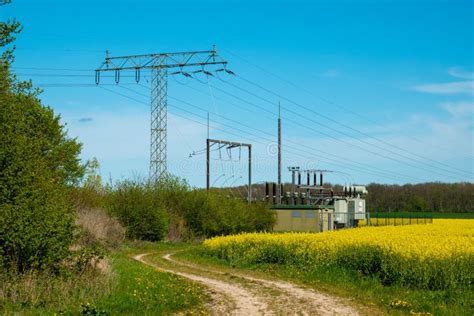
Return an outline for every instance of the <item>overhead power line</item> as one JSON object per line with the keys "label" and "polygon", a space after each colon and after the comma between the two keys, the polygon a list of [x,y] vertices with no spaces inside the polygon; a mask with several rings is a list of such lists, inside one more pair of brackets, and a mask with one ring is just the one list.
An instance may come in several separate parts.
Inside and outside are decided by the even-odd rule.
{"label": "overhead power line", "polygon": [[[385,130],[396,132],[400,132],[384,124],[379,121],[372,119],[353,110],[345,106],[339,104],[324,97],[317,95],[313,92],[269,70],[259,65],[254,63],[243,57],[227,49],[221,49],[241,60],[262,72],[272,76],[277,79],[318,99],[334,107],[341,109],[345,113],[349,113],[354,116],[383,128]],[[427,145],[426,142],[412,135],[404,135],[407,137],[425,146]],[[435,147],[439,149],[445,150],[449,150],[449,149],[441,147],[438,145],[430,144],[431,147]]]}
{"label": "overhead power line", "polygon": [[[334,140],[359,149],[379,157],[397,162],[401,164],[433,173],[454,179],[458,179],[452,175],[450,171],[447,174],[439,172],[439,168],[430,166],[431,168],[435,168],[435,170],[431,170],[418,166],[412,164],[408,162],[400,160],[360,146],[338,138],[332,135],[315,128],[297,122],[298,127],[310,130]],[[340,131],[325,124],[310,118],[290,109],[287,107],[282,107],[285,111],[316,124],[315,126],[321,126],[355,140],[366,144],[366,145],[378,147],[380,149],[386,150],[385,148],[371,144],[371,143],[359,139],[351,135]],[[275,107],[275,102],[269,100],[248,90],[231,83],[221,80],[239,90],[255,97]],[[234,97],[238,100],[257,107],[277,117],[276,113],[254,103],[232,94],[224,90],[214,87],[217,90]],[[397,154],[392,151],[391,153]]]}
{"label": "overhead power line", "polygon": [[[310,152],[301,147],[300,144],[293,142],[287,142],[295,145],[297,147],[288,146],[286,147],[293,148],[298,151],[306,152],[307,154],[323,158],[327,160],[328,158],[325,156],[319,155],[313,152]],[[275,135],[269,133],[249,126],[232,119],[230,119],[216,113],[212,113],[225,119],[247,127],[260,132],[274,137]],[[265,139],[261,135],[256,135],[247,131],[225,124],[222,125],[239,131],[261,139]],[[173,97],[169,97],[178,101],[208,113],[208,110],[202,108],[186,101],[180,100]],[[402,178],[416,179],[418,182],[422,180],[415,177],[401,174],[397,175],[398,176],[402,176]],[[146,95],[129,88],[125,87],[120,87],[122,88],[142,96],[146,96]],[[184,109],[175,105],[171,105],[189,114],[196,115],[196,114],[186,109]],[[383,173],[385,177],[392,177],[393,179],[393,174],[388,173],[379,169],[378,172]],[[348,162],[353,160],[342,157],[340,157],[345,167]],[[332,154],[318,149],[318,152],[326,153],[330,156],[335,156]],[[274,139],[270,139],[266,138],[270,142],[274,141]],[[143,87],[148,88],[148,87],[142,85]],[[254,140],[253,140],[255,142],[259,142]],[[309,158],[305,156],[304,158]],[[375,169],[377,168],[371,167]]]}
{"label": "overhead power line", "polygon": [[[458,169],[454,167],[427,157],[411,152],[400,147],[394,144],[389,143],[376,137],[366,133],[358,129],[352,127],[346,124],[340,122],[332,118],[317,111],[283,96],[280,94],[266,88],[250,80],[246,79],[241,76],[237,76],[242,80],[259,88],[299,107],[305,110],[310,111],[326,120],[353,131],[363,136],[377,141],[383,144],[397,149],[401,151],[420,158],[426,160],[439,164],[439,165],[447,167],[462,173],[462,175],[465,175],[466,171]],[[380,149],[385,150],[391,153],[412,161],[436,168],[442,169],[446,171],[452,172],[444,168],[436,167],[432,165],[404,155],[398,153],[392,150],[388,149],[363,141],[365,143],[370,144]]]}
{"label": "overhead power line", "polygon": [[90,69],[72,68],[54,68],[34,67],[15,67],[17,66],[10,68],[13,70],[28,70],[47,71],[66,71],[89,72],[94,72],[94,69]]}
{"label": "overhead power line", "polygon": [[[314,112],[317,115],[334,123],[356,132],[361,135],[375,140],[385,145],[391,146],[409,154],[431,161],[438,164],[446,166],[457,171],[456,172],[427,163],[399,153],[393,150],[382,147],[358,138],[331,127],[325,124],[310,118],[304,116],[290,109],[284,107],[283,109],[288,112],[301,117],[336,132],[372,147],[388,152],[397,156],[434,169],[435,170],[429,170],[398,159],[375,152],[340,139],[336,138],[329,134],[313,128],[308,128],[311,130],[335,140],[360,149],[383,158],[398,162],[407,165],[411,167],[449,177],[454,178],[452,172],[464,176],[469,172],[462,170],[432,159],[408,151],[398,146],[395,146],[385,141],[339,122],[318,112],[304,105],[298,103],[258,84],[241,76],[236,76],[240,79],[264,91],[280,98],[303,109]],[[224,83],[228,84],[241,91],[251,95],[274,106],[275,102],[269,100],[257,94],[227,81],[222,80]],[[231,96],[240,101],[255,106],[256,104],[238,96],[232,94],[227,91],[216,87],[212,88],[216,90]],[[71,86],[84,87],[93,85],[87,84],[49,84],[50,87]],[[43,76],[73,76],[83,77],[88,75],[70,74],[36,74]],[[258,108],[273,115],[277,115],[273,112],[262,106],[258,106]],[[292,123],[301,127],[308,129],[305,125],[301,125],[294,120]],[[36,70],[52,70],[52,68],[36,68]],[[70,69],[62,68],[61,71],[74,71]],[[21,75],[36,75],[34,74],[18,74]],[[44,87],[48,87],[48,84],[43,84]],[[86,69],[82,69],[82,71],[91,71]],[[78,72],[80,69],[73,69]],[[447,172],[448,174],[440,173]]]}
{"label": "overhead power line", "polygon": [[[357,138],[345,132],[339,130],[319,121],[317,121],[307,116],[302,115],[299,113],[286,107],[281,108],[286,111],[316,124],[316,126],[321,126],[334,132],[350,138],[367,145],[378,149],[383,150],[400,157],[407,158],[421,164],[434,168],[433,170],[426,169],[387,155],[374,151],[368,149],[355,144],[350,143],[344,140],[337,138],[330,134],[314,129],[314,131],[325,136],[350,146],[358,148],[374,155],[406,165],[414,168],[423,170],[456,179],[458,179],[452,176],[451,171],[448,171],[449,174],[444,174],[439,172],[440,169],[446,171],[444,169],[430,165],[402,155],[391,150],[373,144],[362,139]],[[255,93],[229,82],[221,80],[235,88],[268,103],[274,105],[275,103]],[[300,105],[287,98],[281,96],[284,99],[300,107]],[[279,96],[276,92],[275,95]],[[304,128],[308,127],[303,126]]]}

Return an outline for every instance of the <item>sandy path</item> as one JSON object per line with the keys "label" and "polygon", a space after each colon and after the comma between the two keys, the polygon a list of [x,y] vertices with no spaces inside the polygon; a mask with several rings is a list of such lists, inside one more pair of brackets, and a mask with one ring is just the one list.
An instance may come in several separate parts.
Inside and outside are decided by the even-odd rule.
{"label": "sandy path", "polygon": [[[302,314],[333,315],[356,315],[359,313],[354,308],[345,304],[339,299],[326,294],[298,286],[289,282],[263,279],[241,274],[231,273],[230,275],[250,281],[268,287],[277,289],[285,293],[277,298],[285,304],[289,304],[289,308],[293,309],[295,313]],[[175,260],[171,258],[171,254],[167,254],[162,257],[164,259],[178,265],[190,267],[196,269],[202,270],[216,274],[226,275],[227,273],[220,271],[205,269],[194,264],[190,264]],[[298,310],[294,310],[295,306],[295,302],[299,302],[302,309]]]}
{"label": "sandy path", "polygon": [[[234,315],[248,315],[271,314],[266,303],[241,286],[193,274],[163,268],[142,259],[149,254],[146,253],[134,256],[134,259],[161,271],[175,274],[183,277],[203,284],[212,290],[211,295],[218,304],[213,306],[211,311],[215,314],[230,313]],[[219,293],[224,295],[231,299],[234,306],[224,303]]]}
{"label": "sandy path", "polygon": [[[355,315],[359,314],[354,308],[343,303],[340,299],[309,289],[298,286],[289,282],[274,280],[263,279],[241,274],[229,273],[193,264],[186,263],[173,259],[169,253],[161,257],[173,264],[173,269],[163,268],[144,260],[145,256],[150,254],[141,254],[133,258],[162,271],[176,274],[194,281],[199,282],[210,288],[214,303],[210,307],[211,313],[219,315],[223,314],[242,315],[248,316],[253,315]],[[182,272],[183,268],[193,272]],[[219,293],[226,297],[218,297]]]}

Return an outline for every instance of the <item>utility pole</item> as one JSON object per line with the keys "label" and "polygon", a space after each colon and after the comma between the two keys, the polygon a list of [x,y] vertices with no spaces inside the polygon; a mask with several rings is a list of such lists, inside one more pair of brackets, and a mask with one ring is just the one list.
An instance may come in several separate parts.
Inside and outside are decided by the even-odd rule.
{"label": "utility pole", "polygon": [[282,189],[281,182],[281,171],[282,166],[281,165],[281,161],[282,157],[281,156],[282,152],[281,141],[281,108],[280,103],[279,101],[278,108],[278,179],[278,183],[277,194],[278,194],[277,198],[277,202],[280,206],[281,204]]}
{"label": "utility pole", "polygon": [[206,187],[207,191],[210,191],[210,151],[210,147],[214,144],[218,144],[219,146],[224,145],[229,149],[239,147],[248,147],[248,195],[247,197],[249,205],[252,200],[252,145],[250,144],[221,140],[209,139],[209,137],[206,141]]}
{"label": "utility pole", "polygon": [[[100,74],[103,72],[114,72],[115,82],[120,83],[120,71],[135,71],[135,81],[139,84],[141,77],[141,70],[151,70],[151,122],[150,132],[151,136],[150,153],[150,166],[149,173],[150,181],[155,182],[166,176],[167,170],[167,103],[168,81],[168,69],[179,69],[170,75],[181,74],[187,77],[192,77],[191,74],[202,73],[208,76],[213,76],[213,74],[204,68],[211,66],[220,65],[222,69],[213,69],[216,71],[224,71],[230,74],[234,74],[231,71],[226,69],[227,62],[218,56],[215,47],[209,51],[196,51],[123,56],[119,57],[110,57],[108,51],[105,60],[102,64],[96,71],[95,76],[96,84],[100,84]],[[190,69],[185,72],[184,69]]]}

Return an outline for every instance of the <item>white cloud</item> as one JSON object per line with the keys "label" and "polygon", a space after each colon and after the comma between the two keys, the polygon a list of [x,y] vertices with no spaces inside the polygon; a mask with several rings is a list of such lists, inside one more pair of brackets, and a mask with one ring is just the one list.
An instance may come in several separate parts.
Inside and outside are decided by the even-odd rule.
{"label": "white cloud", "polygon": [[414,90],[421,92],[437,94],[463,94],[465,93],[474,94],[474,73],[466,71],[458,67],[452,67],[446,72],[453,77],[463,79],[468,79],[465,81],[458,81],[442,83],[432,83],[417,85],[411,88]]}
{"label": "white cloud", "polygon": [[462,116],[467,116],[471,115],[471,117],[474,113],[474,102],[472,101],[461,101],[459,102],[445,102],[441,104],[441,108],[442,108],[448,112],[453,116],[457,117]]}
{"label": "white cloud", "polygon": [[412,88],[415,90],[421,92],[431,93],[438,94],[452,94],[469,93],[474,94],[474,81],[459,81],[455,82],[430,84],[419,85]]}
{"label": "white cloud", "polygon": [[474,80],[474,72],[470,72],[466,71],[461,68],[457,67],[453,67],[448,70],[448,73],[453,77],[465,79]]}

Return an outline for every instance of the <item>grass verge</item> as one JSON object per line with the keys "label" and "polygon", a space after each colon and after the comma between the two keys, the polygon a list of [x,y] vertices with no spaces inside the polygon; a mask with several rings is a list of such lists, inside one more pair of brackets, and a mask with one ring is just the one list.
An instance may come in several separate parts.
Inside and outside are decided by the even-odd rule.
{"label": "grass verge", "polygon": [[88,314],[103,315],[123,314],[128,315],[158,315],[180,313],[191,314],[202,311],[202,305],[209,299],[202,287],[185,279],[171,274],[160,272],[131,258],[133,254],[183,249],[184,245],[141,243],[127,246],[118,252],[111,254],[109,258],[111,266],[107,274],[97,271],[93,274],[60,278],[49,275],[33,275],[14,278],[1,275],[0,296],[0,314],[45,315],[61,314],[68,315]]}
{"label": "grass verge", "polygon": [[377,277],[367,277],[355,271],[333,267],[327,267],[323,269],[308,269],[304,271],[286,265],[270,264],[248,264],[232,265],[225,261],[205,254],[201,248],[194,248],[176,254],[176,258],[200,264],[212,266],[219,268],[231,268],[249,272],[259,272],[269,276],[302,284],[327,293],[346,298],[361,305],[369,307],[375,306],[381,310],[391,314],[413,314],[426,315],[430,313],[436,315],[473,315],[474,307],[474,292],[470,289],[434,291],[424,290],[393,285],[389,286],[383,286]]}

